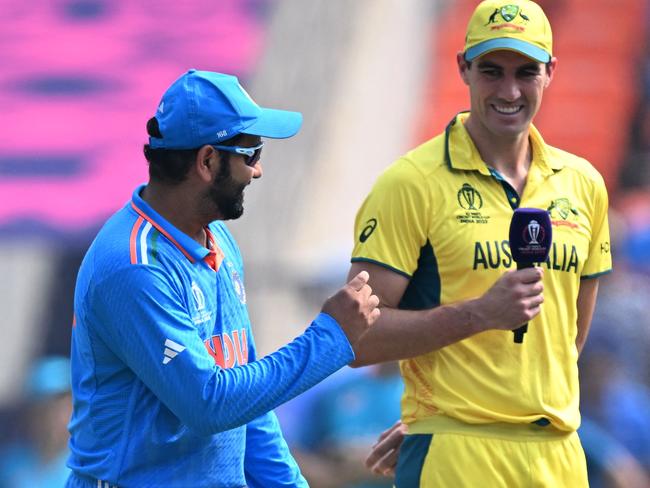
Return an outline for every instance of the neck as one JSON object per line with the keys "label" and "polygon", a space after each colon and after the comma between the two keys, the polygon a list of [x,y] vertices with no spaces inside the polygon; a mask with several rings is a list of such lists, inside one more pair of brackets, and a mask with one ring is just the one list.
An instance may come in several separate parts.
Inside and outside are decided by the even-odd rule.
{"label": "neck", "polygon": [[204,229],[210,221],[201,217],[201,213],[196,211],[197,207],[197,203],[193,197],[194,193],[187,190],[182,183],[178,185],[167,185],[150,181],[146,187],[142,190],[141,195],[142,199],[148,203],[153,209],[177,228],[191,237],[201,245],[206,247],[206,235]]}
{"label": "neck", "polygon": [[483,161],[502,175],[521,196],[532,160],[532,151],[529,139],[529,131],[511,136],[496,136],[483,130],[470,116],[466,121],[465,126]]}

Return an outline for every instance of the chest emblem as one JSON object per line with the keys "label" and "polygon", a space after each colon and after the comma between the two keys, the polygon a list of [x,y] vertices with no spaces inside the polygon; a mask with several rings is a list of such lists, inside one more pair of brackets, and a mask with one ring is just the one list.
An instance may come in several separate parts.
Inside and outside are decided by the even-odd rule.
{"label": "chest emblem", "polygon": [[468,210],[478,210],[482,208],[483,204],[483,200],[479,192],[473,188],[470,184],[464,183],[460,189],[457,194],[457,199],[459,204],[463,209]]}
{"label": "chest emblem", "polygon": [[246,294],[243,282],[239,274],[231,262],[227,262],[228,269],[231,276],[231,280],[235,293],[242,304],[246,304]]}
{"label": "chest emblem", "polygon": [[191,289],[197,311],[201,311],[205,309],[205,297],[201,289],[194,280],[191,285]]}
{"label": "chest emblem", "polygon": [[191,315],[193,323],[196,325],[209,321],[212,317],[212,313],[208,310],[206,310],[206,301],[205,296],[202,290],[195,281],[192,281],[191,286],[191,291],[193,300],[195,305],[194,310]]}
{"label": "chest emblem", "polygon": [[480,192],[473,187],[468,183],[464,183],[457,193],[457,200],[459,207],[465,211],[456,215],[457,223],[465,224],[469,223],[480,224],[487,224],[490,217],[485,215],[480,211],[483,207],[484,202]]}
{"label": "chest emblem", "polygon": [[552,201],[547,210],[550,214],[552,225],[557,226],[566,226],[577,229],[578,225],[575,221],[579,214],[578,210],[575,209],[568,198],[560,198]]}

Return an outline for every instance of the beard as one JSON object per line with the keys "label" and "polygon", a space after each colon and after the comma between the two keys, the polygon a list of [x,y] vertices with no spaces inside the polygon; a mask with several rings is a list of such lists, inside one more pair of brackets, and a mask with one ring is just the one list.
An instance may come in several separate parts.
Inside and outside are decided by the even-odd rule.
{"label": "beard", "polygon": [[207,192],[206,198],[211,204],[215,206],[220,216],[220,220],[231,220],[239,218],[243,213],[244,209],[243,205],[244,195],[244,190],[247,185],[236,182],[232,177],[229,170],[230,163],[228,160],[225,165],[222,165],[222,170],[215,178],[211,186]]}

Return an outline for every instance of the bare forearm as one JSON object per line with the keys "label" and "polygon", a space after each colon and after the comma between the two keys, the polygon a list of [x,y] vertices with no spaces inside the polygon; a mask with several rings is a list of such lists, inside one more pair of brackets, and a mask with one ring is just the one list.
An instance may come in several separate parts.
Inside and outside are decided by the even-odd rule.
{"label": "bare forearm", "polygon": [[350,277],[363,270],[369,272],[373,289],[380,300],[381,315],[374,325],[362,336],[355,348],[355,360],[352,367],[415,357],[444,347],[488,329],[506,329],[511,330],[528,321],[538,314],[543,300],[542,268],[533,268],[505,272],[491,288],[478,298],[420,311],[396,309],[410,281],[405,277],[374,263],[358,262],[351,266]]}
{"label": "bare forearm", "polygon": [[453,305],[448,305],[426,310],[402,310],[386,307],[381,308],[381,316],[374,325],[360,340],[352,366],[363,366],[382,362],[412,358],[441,348],[464,339],[481,331],[474,319],[474,301],[468,301]]}

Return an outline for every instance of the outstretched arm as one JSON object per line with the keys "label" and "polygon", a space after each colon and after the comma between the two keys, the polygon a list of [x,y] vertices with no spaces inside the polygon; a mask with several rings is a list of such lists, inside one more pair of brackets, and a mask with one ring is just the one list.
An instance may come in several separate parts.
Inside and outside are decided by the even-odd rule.
{"label": "outstretched arm", "polygon": [[511,330],[528,321],[538,314],[543,301],[542,268],[533,268],[507,272],[483,295],[474,299],[425,310],[401,310],[397,308],[409,282],[408,278],[378,264],[361,261],[352,263],[349,276],[354,276],[364,269],[370,273],[369,284],[380,301],[381,315],[373,326],[362,337],[355,349],[356,358],[352,366],[360,366],[393,360],[406,359],[428,353],[489,329]]}

